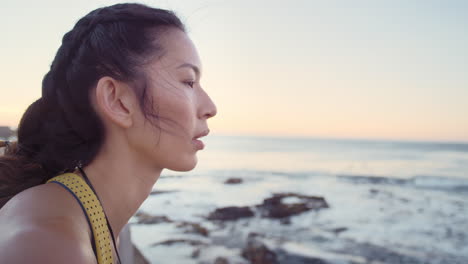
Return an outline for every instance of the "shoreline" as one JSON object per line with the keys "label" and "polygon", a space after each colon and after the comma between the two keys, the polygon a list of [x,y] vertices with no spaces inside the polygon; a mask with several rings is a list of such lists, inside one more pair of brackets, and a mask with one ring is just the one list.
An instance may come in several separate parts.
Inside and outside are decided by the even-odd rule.
{"label": "shoreline", "polygon": [[[423,186],[411,187],[400,182],[373,181],[350,177],[310,176],[301,180],[275,175],[263,176],[253,175],[235,178],[197,175],[193,176],[163,178],[157,189],[142,207],[139,215],[134,217],[131,226],[134,241],[148,259],[158,263],[298,263],[350,264],[365,263],[402,263],[461,264],[468,256],[468,219],[459,213],[468,210],[468,188],[456,191]],[[266,217],[259,206],[272,198],[279,188],[292,195],[282,198],[295,212],[287,217]],[[303,210],[300,197],[318,196],[315,190],[320,190],[329,208]],[[277,260],[271,262],[252,262],[248,254],[267,256]],[[220,210],[233,207],[238,211],[224,211],[225,215],[212,216]],[[277,189],[261,185],[269,182],[279,182]],[[217,181],[204,187],[193,183]],[[287,181],[298,190],[291,193],[291,186],[287,187]],[[187,185],[192,185],[191,189],[176,188]],[[297,186],[314,186],[314,189],[301,188]],[[231,199],[231,193],[237,193],[237,199]],[[312,204],[312,201],[301,201],[305,204]],[[459,247],[450,249],[449,245]],[[443,236],[445,241],[439,241]]]}

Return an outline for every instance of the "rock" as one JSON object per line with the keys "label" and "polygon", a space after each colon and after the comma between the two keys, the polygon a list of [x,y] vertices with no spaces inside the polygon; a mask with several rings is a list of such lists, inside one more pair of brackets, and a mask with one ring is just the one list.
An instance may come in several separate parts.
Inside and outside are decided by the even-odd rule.
{"label": "rock", "polygon": [[258,240],[256,235],[250,232],[247,239],[247,243],[242,251],[241,256],[250,261],[251,264],[277,264],[279,263],[277,259],[276,254],[265,246],[260,240]]}
{"label": "rock", "polygon": [[201,250],[202,249],[198,248],[194,250],[191,255],[191,258],[198,258],[200,254]]}
{"label": "rock", "polygon": [[346,227],[339,227],[337,228],[333,228],[326,231],[328,231],[332,232],[336,234],[338,234],[342,232],[346,231],[349,229]]}
{"label": "rock", "polygon": [[229,264],[229,262],[226,258],[222,257],[217,257],[214,262],[214,264]]}
{"label": "rock", "polygon": [[197,246],[204,245],[204,246],[209,245],[206,243],[198,240],[188,239],[170,239],[164,241],[151,244],[152,248],[153,246],[164,245],[171,245],[177,243],[185,243],[189,244],[193,246]]}
{"label": "rock", "polygon": [[347,245],[347,252],[353,252],[353,255],[360,256],[361,258],[366,260],[366,263],[412,263],[425,264],[429,263],[434,264],[436,263],[441,264],[445,264],[466,263],[466,261],[462,262],[458,262],[454,257],[449,260],[442,261],[439,257],[444,257],[441,255],[435,254],[431,254],[432,260],[425,261],[418,256],[413,253],[409,251],[405,252],[401,252],[397,249],[393,249],[393,248],[382,245],[375,244],[367,242],[362,242],[354,241]]}
{"label": "rock", "polygon": [[[313,196],[309,196],[292,193],[274,193],[273,197],[265,199],[261,205],[255,206],[262,211],[262,217],[275,218],[283,218],[302,213],[311,210],[316,210],[324,208],[329,208],[329,205],[323,197]],[[295,198],[298,202],[290,203],[286,203],[282,200],[286,198]]]}
{"label": "rock", "polygon": [[406,198],[399,198],[400,201],[406,203],[408,203],[410,200]]}
{"label": "rock", "polygon": [[[332,264],[330,263],[317,257],[306,256],[302,255],[294,254],[290,252],[288,252],[282,249],[280,249],[276,252],[279,263],[296,264]],[[355,262],[351,262],[349,263],[353,263]]]}
{"label": "rock", "polygon": [[144,212],[138,212],[134,215],[138,218],[138,224],[155,224],[167,222],[170,223],[174,221],[170,220],[167,216],[154,216]]}
{"label": "rock", "polygon": [[211,212],[207,218],[207,219],[212,220],[236,220],[241,218],[245,218],[254,216],[254,214],[252,210],[248,207],[238,207],[232,206],[230,207],[219,208],[212,212]]}
{"label": "rock", "polygon": [[238,184],[242,183],[242,179],[240,178],[230,178],[228,179],[223,183],[228,184]]}
{"label": "rock", "polygon": [[151,192],[150,195],[154,195],[167,193],[178,192],[174,190],[167,190],[163,191],[165,190],[158,191],[160,190],[155,190]]}
{"label": "rock", "polygon": [[199,234],[203,236],[207,236],[209,235],[209,231],[198,223],[188,222],[184,221],[177,224],[177,228],[188,227],[191,229],[185,231],[185,233],[194,233]]}

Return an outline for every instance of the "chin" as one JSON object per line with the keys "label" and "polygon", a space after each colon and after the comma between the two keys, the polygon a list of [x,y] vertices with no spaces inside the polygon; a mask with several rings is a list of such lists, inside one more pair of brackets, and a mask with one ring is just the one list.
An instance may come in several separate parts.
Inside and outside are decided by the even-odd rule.
{"label": "chin", "polygon": [[196,166],[198,161],[196,156],[192,156],[192,157],[185,159],[181,159],[176,162],[167,168],[167,169],[175,171],[184,172],[190,171],[194,169]]}

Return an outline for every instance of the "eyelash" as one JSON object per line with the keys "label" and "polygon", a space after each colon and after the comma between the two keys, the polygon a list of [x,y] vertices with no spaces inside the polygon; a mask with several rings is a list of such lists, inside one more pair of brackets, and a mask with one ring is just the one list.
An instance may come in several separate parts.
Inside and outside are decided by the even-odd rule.
{"label": "eyelash", "polygon": [[192,88],[193,88],[193,87],[195,83],[195,81],[189,81],[184,83],[186,84]]}

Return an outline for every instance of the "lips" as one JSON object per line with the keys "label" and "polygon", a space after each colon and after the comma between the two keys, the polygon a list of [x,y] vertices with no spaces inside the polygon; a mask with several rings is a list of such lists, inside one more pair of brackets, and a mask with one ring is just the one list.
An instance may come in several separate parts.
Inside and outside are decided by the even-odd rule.
{"label": "lips", "polygon": [[196,136],[192,139],[195,140],[197,139],[208,135],[210,131],[211,130],[207,129],[203,131],[196,135]]}
{"label": "lips", "polygon": [[196,135],[192,140],[193,144],[195,145],[197,149],[201,150],[204,149],[204,145],[203,141],[199,140],[199,138],[203,137],[209,134],[209,129],[206,130]]}

